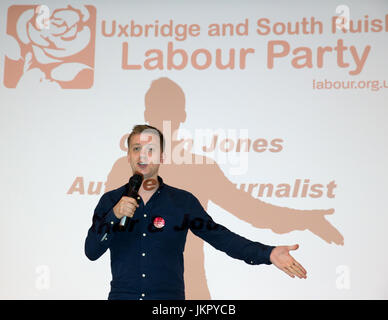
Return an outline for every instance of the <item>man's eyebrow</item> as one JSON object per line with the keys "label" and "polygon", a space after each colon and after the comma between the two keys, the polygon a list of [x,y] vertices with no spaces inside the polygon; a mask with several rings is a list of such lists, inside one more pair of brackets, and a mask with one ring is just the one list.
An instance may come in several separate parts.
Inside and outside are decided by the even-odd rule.
{"label": "man's eyebrow", "polygon": [[[139,143],[134,143],[136,144],[132,144],[132,146],[141,146],[141,144]],[[146,145],[151,145],[155,146],[158,144],[154,143],[149,143]]]}

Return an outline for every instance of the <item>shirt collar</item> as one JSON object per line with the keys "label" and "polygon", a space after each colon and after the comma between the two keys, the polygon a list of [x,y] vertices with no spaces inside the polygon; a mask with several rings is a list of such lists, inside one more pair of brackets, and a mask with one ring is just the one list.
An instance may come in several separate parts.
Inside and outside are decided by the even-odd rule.
{"label": "shirt collar", "polygon": [[164,183],[162,178],[159,176],[157,177],[159,185],[159,186],[158,190],[162,189],[164,187]]}
{"label": "shirt collar", "polygon": [[[159,185],[158,190],[160,190],[164,187],[165,183],[164,183],[162,178],[159,176],[157,176],[158,181]],[[122,194],[126,195],[128,192],[129,187],[129,183],[128,183],[124,186],[125,188],[124,193]]]}

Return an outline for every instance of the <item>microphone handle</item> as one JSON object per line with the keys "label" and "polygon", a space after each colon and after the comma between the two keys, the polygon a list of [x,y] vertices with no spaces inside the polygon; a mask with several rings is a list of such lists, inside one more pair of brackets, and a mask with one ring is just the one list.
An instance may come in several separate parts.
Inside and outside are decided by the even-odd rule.
{"label": "microphone handle", "polygon": [[125,224],[126,226],[127,216],[123,216],[125,217],[122,217],[119,224],[120,228],[124,228]]}

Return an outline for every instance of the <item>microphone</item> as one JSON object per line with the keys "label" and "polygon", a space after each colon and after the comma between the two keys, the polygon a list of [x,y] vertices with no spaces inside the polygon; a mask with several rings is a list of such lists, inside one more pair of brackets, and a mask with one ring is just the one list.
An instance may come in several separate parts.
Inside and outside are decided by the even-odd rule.
{"label": "microphone", "polygon": [[[131,178],[130,177],[126,196],[134,198],[137,202],[141,198],[138,196],[138,192],[140,188],[144,178],[142,174],[138,172],[135,172],[135,173]],[[121,228],[125,228],[127,221],[127,216],[125,216],[121,218],[119,226]]]}

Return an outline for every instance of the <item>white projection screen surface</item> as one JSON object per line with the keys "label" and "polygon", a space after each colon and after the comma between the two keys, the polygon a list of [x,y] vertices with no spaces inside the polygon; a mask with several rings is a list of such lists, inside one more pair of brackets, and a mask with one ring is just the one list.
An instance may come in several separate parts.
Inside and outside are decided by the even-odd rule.
{"label": "white projection screen surface", "polygon": [[42,3],[3,0],[0,4],[0,64],[1,196],[0,209],[1,233],[0,299],[107,299],[112,279],[109,250],[96,261],[89,261],[84,252],[85,239],[97,204],[102,195],[127,183],[132,173],[127,160],[127,137],[135,124],[149,124],[162,130],[167,138],[167,162],[160,167],[160,175],[166,184],[192,192],[214,220],[247,239],[274,246],[299,244],[299,248],[289,253],[307,269],[307,279],[292,279],[273,265],[251,265],[228,256],[189,232],[184,253],[186,299],[388,299],[388,260],[386,252],[388,216],[385,202],[388,177],[387,125],[388,77],[388,1],[341,1],[247,1],[49,1]]}

